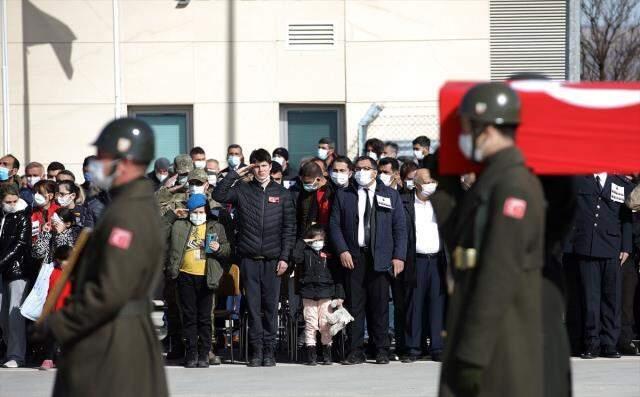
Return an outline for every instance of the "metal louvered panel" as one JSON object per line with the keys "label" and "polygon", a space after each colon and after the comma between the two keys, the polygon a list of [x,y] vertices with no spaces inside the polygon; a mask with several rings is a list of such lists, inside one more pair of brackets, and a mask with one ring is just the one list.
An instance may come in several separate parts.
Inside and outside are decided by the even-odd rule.
{"label": "metal louvered panel", "polygon": [[525,72],[533,72],[542,73],[553,79],[566,79],[567,35],[567,0],[490,0],[490,42],[491,80],[504,80],[514,73]]}
{"label": "metal louvered panel", "polygon": [[330,48],[334,46],[334,36],[335,32],[333,23],[300,23],[298,24],[288,24],[288,33],[287,44],[290,49],[315,49]]}

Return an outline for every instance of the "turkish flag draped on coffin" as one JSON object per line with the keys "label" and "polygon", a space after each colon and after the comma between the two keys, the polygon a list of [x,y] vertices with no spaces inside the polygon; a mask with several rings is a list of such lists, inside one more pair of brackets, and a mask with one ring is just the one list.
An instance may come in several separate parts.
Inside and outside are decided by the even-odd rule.
{"label": "turkish flag draped on coffin", "polygon": [[[627,174],[640,171],[640,83],[604,82],[574,83],[534,80],[509,81],[510,86],[518,93],[522,103],[521,123],[516,136],[516,143],[523,151],[527,164],[536,174],[558,175],[603,172]],[[441,174],[461,174],[479,170],[478,166],[467,160],[458,149],[458,139],[461,129],[458,114],[458,106],[463,96],[477,82],[448,82],[442,88],[439,96],[441,144],[439,159]]]}

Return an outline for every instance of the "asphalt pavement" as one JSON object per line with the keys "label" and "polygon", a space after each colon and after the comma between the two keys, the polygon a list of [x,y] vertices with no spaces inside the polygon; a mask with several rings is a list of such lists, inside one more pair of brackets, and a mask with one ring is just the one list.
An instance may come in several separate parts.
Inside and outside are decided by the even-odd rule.
{"label": "asphalt pavement", "polygon": [[[166,367],[172,396],[287,397],[335,396],[353,397],[360,396],[429,397],[437,395],[437,382],[439,374],[439,363],[421,361],[413,364],[392,363],[388,365],[365,364],[356,366],[345,366],[339,365],[310,367],[292,364],[279,364],[274,368],[247,368],[242,365],[224,365],[207,369],[186,369],[179,367]],[[574,397],[640,397],[640,358],[624,357],[618,360],[606,359],[583,360],[573,359]],[[0,369],[0,397],[17,397],[46,396],[50,394],[56,371],[45,372],[32,369]]]}

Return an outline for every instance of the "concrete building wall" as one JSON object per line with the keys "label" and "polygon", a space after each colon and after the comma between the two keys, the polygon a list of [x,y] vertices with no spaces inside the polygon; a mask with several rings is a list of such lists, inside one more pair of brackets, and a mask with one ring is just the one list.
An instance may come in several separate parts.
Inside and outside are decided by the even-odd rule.
{"label": "concrete building wall", "polygon": [[[452,79],[488,79],[490,74],[489,47],[489,0],[192,0],[185,8],[177,8],[174,0],[119,0],[123,114],[131,106],[160,105],[188,105],[193,107],[193,143],[204,147],[209,157],[224,158],[227,145],[233,141],[250,150],[261,146],[271,149],[282,144],[280,129],[280,104],[337,104],[345,107],[345,141],[349,154],[355,155],[358,122],[373,101],[392,109],[418,109],[425,114],[436,115],[438,90],[444,81]],[[77,172],[83,157],[91,152],[90,144],[99,130],[114,114],[113,20],[111,0],[8,0],[8,10],[11,126],[9,151],[25,162],[62,160]],[[290,50],[287,45],[287,23],[330,22],[334,24],[335,44],[330,50]],[[233,29],[230,33],[229,16],[233,14]],[[235,119],[229,119],[233,103]]]}

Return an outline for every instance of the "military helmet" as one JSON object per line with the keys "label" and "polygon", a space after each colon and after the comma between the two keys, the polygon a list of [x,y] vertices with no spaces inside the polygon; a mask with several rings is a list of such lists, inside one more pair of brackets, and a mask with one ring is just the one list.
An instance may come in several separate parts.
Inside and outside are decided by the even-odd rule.
{"label": "military helmet", "polygon": [[194,165],[192,159],[188,154],[182,154],[175,157],[174,162],[174,168],[176,173],[180,175],[190,173],[194,169]]}
{"label": "military helmet", "polygon": [[155,149],[155,141],[153,132],[150,126],[142,120],[131,118],[120,118],[112,121],[105,126],[96,140],[93,144],[100,152],[112,155],[117,159],[121,159],[125,158],[145,165],[149,164],[154,157]]}
{"label": "military helmet", "polygon": [[469,89],[462,99],[459,109],[459,115],[473,121],[498,125],[516,125],[520,123],[520,109],[521,105],[517,93],[505,83],[496,82],[478,84]]}

